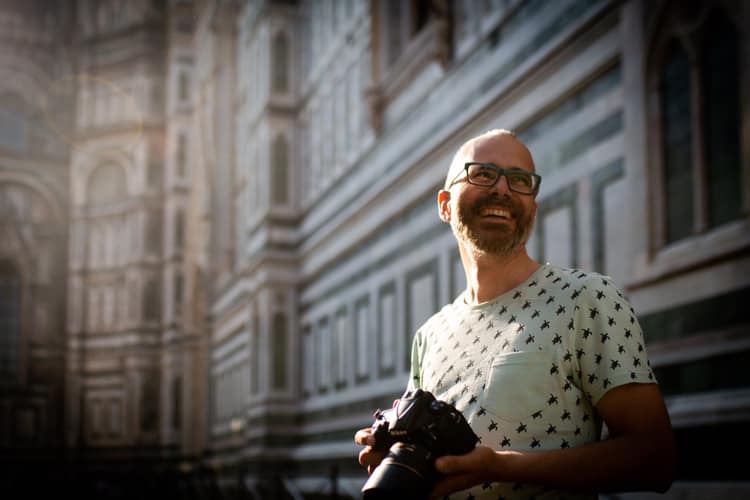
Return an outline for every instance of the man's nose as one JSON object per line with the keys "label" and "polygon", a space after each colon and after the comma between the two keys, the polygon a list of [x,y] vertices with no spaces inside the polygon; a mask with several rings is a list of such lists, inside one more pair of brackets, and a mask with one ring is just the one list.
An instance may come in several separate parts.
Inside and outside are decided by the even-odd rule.
{"label": "man's nose", "polygon": [[508,184],[508,180],[505,174],[501,174],[496,183],[491,187],[491,191],[495,192],[502,196],[510,196],[511,191]]}

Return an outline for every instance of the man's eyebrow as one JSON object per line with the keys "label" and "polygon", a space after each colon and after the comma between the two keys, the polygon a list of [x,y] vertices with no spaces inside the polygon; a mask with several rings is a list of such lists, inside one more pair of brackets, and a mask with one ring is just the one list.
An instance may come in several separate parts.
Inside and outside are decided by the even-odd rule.
{"label": "man's eyebrow", "polygon": [[490,165],[500,169],[527,172],[529,171],[519,166],[502,167],[492,162],[466,162],[469,163],[474,163],[484,165]]}

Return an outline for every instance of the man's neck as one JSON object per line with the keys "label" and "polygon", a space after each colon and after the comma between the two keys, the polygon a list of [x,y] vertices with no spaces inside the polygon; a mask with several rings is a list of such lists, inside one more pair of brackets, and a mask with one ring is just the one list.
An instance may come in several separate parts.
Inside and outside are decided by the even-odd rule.
{"label": "man's neck", "polygon": [[529,278],[541,265],[529,257],[524,247],[509,255],[492,255],[461,247],[460,252],[466,276],[467,286],[465,297],[466,302],[473,305],[489,301],[517,287]]}

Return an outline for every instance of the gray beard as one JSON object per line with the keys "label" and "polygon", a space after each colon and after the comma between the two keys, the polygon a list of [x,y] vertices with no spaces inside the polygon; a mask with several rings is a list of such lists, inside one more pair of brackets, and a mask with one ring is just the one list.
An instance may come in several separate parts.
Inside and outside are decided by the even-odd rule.
{"label": "gray beard", "polygon": [[476,250],[484,254],[500,256],[508,256],[513,254],[524,247],[530,236],[533,228],[534,219],[522,213],[517,219],[515,229],[498,237],[489,238],[474,230],[471,223],[472,219],[479,219],[478,206],[470,215],[459,208],[455,222],[451,224],[455,236],[461,241],[466,243]]}

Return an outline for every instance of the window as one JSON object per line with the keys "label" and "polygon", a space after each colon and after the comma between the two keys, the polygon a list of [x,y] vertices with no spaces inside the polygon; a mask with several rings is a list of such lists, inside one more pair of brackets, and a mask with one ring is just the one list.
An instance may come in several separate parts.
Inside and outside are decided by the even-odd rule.
{"label": "window", "polygon": [[174,309],[176,314],[180,313],[183,300],[184,290],[183,276],[181,272],[177,272],[174,277]]}
{"label": "window", "polygon": [[171,418],[172,429],[179,431],[182,426],[182,380],[180,376],[176,376],[172,381],[171,395],[172,397],[172,420]]}
{"label": "window", "polygon": [[176,30],[180,33],[187,34],[191,34],[193,30],[193,21],[191,17],[187,16],[178,16],[175,22],[175,26]]}
{"label": "window", "polygon": [[446,69],[453,56],[451,2],[438,2],[427,0],[384,0],[373,3],[374,38],[369,50],[360,62],[365,75],[368,113],[360,113],[361,118],[369,120],[369,131],[380,134],[390,121],[398,122],[403,114],[408,113],[410,105],[400,105],[390,108],[391,103],[399,102],[399,96],[409,95],[405,102],[416,103],[426,96],[427,87],[414,86],[414,82],[422,81],[424,75],[434,70],[435,63]]}
{"label": "window", "polygon": [[662,100],[664,183],[666,207],[666,221],[667,243],[683,238],[691,234],[693,223],[693,180],[692,130],[690,125],[691,113],[690,64],[686,53],[677,42],[672,42],[662,69]]}
{"label": "window", "polygon": [[422,30],[426,27],[430,20],[431,16],[429,0],[412,0],[408,3],[401,0],[389,0],[382,5],[385,24],[384,28],[385,32],[385,53],[387,66],[392,65],[405,50],[409,42]]}
{"label": "window", "polygon": [[162,165],[157,162],[152,162],[148,168],[148,177],[147,181],[150,188],[157,190],[161,189],[162,181],[163,180],[162,173]]}
{"label": "window", "polygon": [[257,395],[260,390],[260,385],[259,381],[260,373],[260,354],[261,326],[260,317],[257,308],[253,308],[252,318],[252,328],[250,334],[250,393],[253,395]]}
{"label": "window", "polygon": [[273,389],[282,389],[286,388],[287,372],[287,335],[288,337],[286,316],[283,312],[278,312],[273,315],[273,350],[272,357],[273,361],[272,382]]}
{"label": "window", "polygon": [[315,361],[316,367],[316,378],[318,385],[318,392],[325,393],[328,389],[330,385],[331,375],[331,342],[330,327],[327,316],[320,319],[315,333],[317,340]]}
{"label": "window", "polygon": [[283,93],[289,91],[289,51],[287,37],[284,32],[278,32],[273,39],[272,50],[272,81],[271,83],[273,91]]}
{"label": "window", "polygon": [[348,333],[346,309],[343,309],[336,314],[333,326],[332,351],[332,369],[336,388],[339,389],[345,386],[347,382],[348,362],[349,357],[347,351],[347,335]]}
{"label": "window", "polygon": [[397,345],[397,308],[395,290],[394,284],[389,284],[380,291],[379,298],[379,305],[378,314],[379,316],[377,338],[378,336],[378,343],[377,347],[379,360],[379,375],[389,375],[393,373],[395,368],[395,361]]}
{"label": "window", "polygon": [[143,300],[143,311],[144,319],[148,321],[159,321],[161,318],[161,305],[159,280],[156,278],[149,278],[144,287]]}
{"label": "window", "polygon": [[140,429],[145,432],[152,432],[157,430],[158,418],[159,389],[158,384],[158,377],[157,373],[146,373],[144,375],[141,387],[140,412]]}
{"label": "window", "polygon": [[175,219],[175,230],[174,237],[175,251],[181,251],[184,245],[185,222],[185,218],[183,210],[176,210]]}
{"label": "window", "polygon": [[737,28],[723,10],[715,7],[708,11],[696,12],[688,30],[684,22],[677,23],[669,15],[665,19],[665,25],[654,43],[657,48],[650,67],[651,93],[655,94],[654,121],[658,127],[655,134],[654,152],[656,197],[660,213],[656,214],[656,247],[667,245],[706,231],[740,218],[742,208],[741,109],[740,39]]}
{"label": "window", "polygon": [[28,122],[26,112],[26,106],[25,102],[21,97],[14,93],[5,93],[0,96],[0,148],[4,148],[16,152],[22,152],[26,150],[27,144],[27,128]]}
{"label": "window", "polygon": [[162,212],[158,209],[153,209],[148,212],[147,224],[146,245],[147,252],[153,254],[158,254],[161,252],[162,244]]}
{"label": "window", "polygon": [[314,360],[315,354],[314,343],[314,339],[311,326],[308,324],[302,327],[302,349],[301,353],[303,365],[300,374],[302,378],[301,383],[303,397],[309,397],[313,394],[315,387],[315,367]]}
{"label": "window", "polygon": [[21,323],[21,288],[20,277],[15,267],[7,261],[1,261],[0,266],[0,375],[4,381],[14,380],[18,375],[20,355]]}
{"label": "window", "polygon": [[97,439],[101,437],[105,418],[104,413],[106,409],[102,400],[98,398],[90,401],[91,409],[91,423],[90,430],[92,438]]}
{"label": "window", "polygon": [[190,88],[189,90],[190,83],[190,79],[187,71],[182,70],[184,71],[180,71],[178,78],[178,98],[181,103],[188,102],[190,95]]}
{"label": "window", "polygon": [[283,135],[279,135],[275,140],[273,144],[272,159],[272,199],[274,203],[281,204],[287,203],[288,199],[288,153],[287,142]]}
{"label": "window", "polygon": [[177,138],[177,144],[175,157],[176,167],[176,172],[178,177],[183,178],[186,176],[187,170],[187,140],[185,134],[179,134]]}
{"label": "window", "polygon": [[116,399],[110,399],[108,402],[109,410],[108,437],[115,438],[122,434],[122,404],[120,400]]}
{"label": "window", "polygon": [[356,362],[356,375],[358,381],[366,380],[369,374],[370,368],[370,344],[368,339],[371,337],[369,311],[369,303],[366,297],[358,302],[355,308],[355,320]]}

